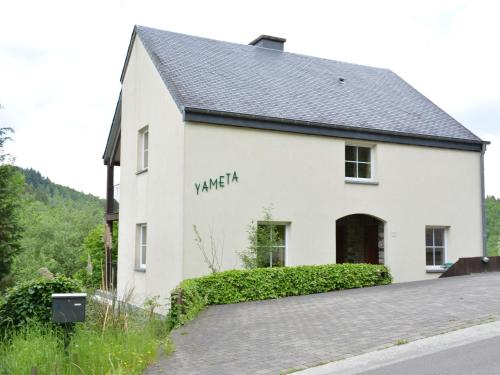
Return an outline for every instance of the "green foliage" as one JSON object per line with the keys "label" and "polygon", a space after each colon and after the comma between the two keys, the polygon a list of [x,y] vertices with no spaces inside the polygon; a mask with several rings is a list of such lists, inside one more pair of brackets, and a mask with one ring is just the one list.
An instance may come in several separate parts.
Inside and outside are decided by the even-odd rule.
{"label": "green foliage", "polygon": [[12,339],[0,346],[0,374],[63,374],[67,375],[86,374],[142,374],[145,368],[156,360],[160,346],[163,343],[167,353],[172,351],[172,345],[166,336],[159,337],[155,325],[148,321],[141,324],[130,323],[130,327],[126,329],[118,329],[114,327],[103,330],[97,330],[91,329],[84,324],[78,324],[72,337],[66,355],[63,345],[64,340],[60,332],[49,326],[38,324],[32,324],[15,333]]}
{"label": "green foliage", "polygon": [[101,302],[91,297],[87,299],[85,323],[77,323],[71,336],[67,352],[64,349],[64,338],[62,330],[54,325],[32,322],[12,332],[8,339],[0,343],[0,374],[97,374],[141,374],[147,366],[154,362],[162,345],[167,354],[174,349],[168,338],[168,333],[164,319],[155,314],[154,310],[158,305],[156,298],[151,300],[148,311],[141,310],[113,300],[110,304]]}
{"label": "green foliage", "polygon": [[81,193],[69,188],[53,183],[36,171],[29,169],[18,169],[24,174],[26,181],[22,202],[22,208],[20,216],[20,223],[24,230],[23,237],[20,242],[21,250],[13,260],[12,271],[16,282],[28,281],[35,276],[41,267],[46,267],[53,273],[60,273],[69,276],[86,267],[87,259],[83,246],[84,239],[98,224],[103,223],[103,213],[104,201],[91,195]]}
{"label": "green foliage", "polygon": [[500,255],[500,199],[493,196],[488,196],[485,201],[485,205],[487,222],[487,244],[488,254],[491,256],[496,256]]}
{"label": "green foliage", "polygon": [[0,307],[0,333],[4,333],[9,329],[18,329],[34,321],[45,323],[51,322],[52,316],[51,310],[52,304],[51,293],[62,293],[79,292],[83,289],[81,285],[78,281],[62,276],[58,276],[52,279],[36,279],[19,284],[7,291],[4,302]]}
{"label": "green foliage", "polygon": [[269,255],[269,251],[272,251],[273,247],[279,245],[279,234],[276,227],[273,223],[272,206],[263,209],[263,219],[260,221],[269,224],[261,225],[253,221],[248,225],[247,229],[249,245],[245,250],[240,252],[239,255],[245,269],[254,269],[262,266],[268,262]]}
{"label": "green foliage", "polygon": [[[83,247],[80,256],[80,260],[83,265],[83,262],[86,266],[75,273],[74,277],[81,281],[87,288],[96,289],[102,287],[104,261],[104,224],[99,224],[88,234],[83,241]],[[118,223],[115,221],[113,229],[113,260],[117,260],[118,248]]]}
{"label": "green foliage", "polygon": [[[193,319],[201,312],[208,303],[207,299],[203,292],[199,288],[197,281],[199,279],[186,279],[178,287],[171,292],[171,306],[168,315],[167,322],[167,326],[169,330],[175,327],[180,326]],[[213,274],[216,275],[223,274],[225,272]]]}
{"label": "green foliage", "polygon": [[23,184],[23,176],[17,171],[15,167],[8,165],[0,165],[0,283],[9,274],[13,258],[20,248],[20,237],[22,227],[19,220],[20,208],[20,200]]}
{"label": "green foliage", "polygon": [[[8,135],[9,133],[13,133],[14,131],[12,128],[8,127],[0,127],[0,163],[4,162],[5,160],[9,155],[4,152],[4,145],[6,141],[11,140],[11,139]],[[0,109],[4,108],[0,104]]]}
{"label": "green foliage", "polygon": [[[0,344],[0,374],[31,374],[35,373],[42,374],[56,374],[60,373],[57,364],[62,362],[64,358],[64,350],[60,350],[63,345],[62,339],[55,330],[39,324],[33,323],[14,333],[9,341]],[[31,368],[36,368],[39,372],[33,372]]]}
{"label": "green foliage", "polygon": [[358,264],[345,264],[267,268],[260,268],[249,270],[232,270],[198,278],[184,280],[171,294],[171,307],[169,318],[171,326],[180,325],[196,316],[205,305],[238,303],[239,302],[272,299],[281,297],[303,295],[347,289],[389,284],[392,280],[391,276],[387,267],[382,265]]}

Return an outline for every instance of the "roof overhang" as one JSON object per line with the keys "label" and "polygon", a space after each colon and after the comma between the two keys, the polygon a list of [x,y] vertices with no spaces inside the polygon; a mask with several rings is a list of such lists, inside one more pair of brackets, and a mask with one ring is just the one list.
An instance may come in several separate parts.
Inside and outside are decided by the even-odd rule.
{"label": "roof overhang", "polygon": [[121,126],[121,111],[122,96],[120,92],[112,122],[105,149],[103,156],[104,164],[107,165],[120,165],[120,148]]}
{"label": "roof overhang", "polygon": [[122,70],[120,78],[120,82],[123,83],[124,78],[128,65],[131,55],[136,35],[137,35],[137,25],[135,25],[132,32],[126,56]]}
{"label": "roof overhang", "polygon": [[441,148],[481,152],[484,144],[488,144],[491,142],[467,140],[441,137],[431,137],[423,135],[402,133],[368,129],[348,126],[335,126],[318,123],[286,119],[273,118],[243,114],[220,112],[197,108],[189,107],[183,107],[183,114],[184,121],[200,122],[205,123],[259,129],[323,136],[371,141]]}

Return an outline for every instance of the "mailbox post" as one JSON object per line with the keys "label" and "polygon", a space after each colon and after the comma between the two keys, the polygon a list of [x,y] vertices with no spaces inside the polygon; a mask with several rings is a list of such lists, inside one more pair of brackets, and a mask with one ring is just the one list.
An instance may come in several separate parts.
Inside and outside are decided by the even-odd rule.
{"label": "mailbox post", "polygon": [[65,293],[63,294],[52,294],[52,319],[54,323],[60,323],[64,330],[64,346],[66,351],[69,344],[69,337],[75,322],[83,322],[85,319],[86,293]]}

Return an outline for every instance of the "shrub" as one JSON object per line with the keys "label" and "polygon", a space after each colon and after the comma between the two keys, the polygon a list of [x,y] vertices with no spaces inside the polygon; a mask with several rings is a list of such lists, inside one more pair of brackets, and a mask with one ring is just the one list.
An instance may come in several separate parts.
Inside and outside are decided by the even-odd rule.
{"label": "shrub", "polygon": [[338,290],[389,284],[392,280],[388,268],[382,265],[358,264],[332,264],[326,265],[268,268],[260,268],[248,270],[232,270],[198,278],[185,280],[171,293],[171,308],[169,314],[169,322],[172,327],[181,325],[195,317],[206,305],[217,304],[229,304],[247,301],[253,301],[326,292]]}
{"label": "shrub", "polygon": [[4,333],[9,327],[14,328],[19,328],[32,321],[47,322],[51,322],[52,315],[51,310],[52,302],[51,293],[62,293],[79,292],[83,289],[78,281],[62,276],[58,276],[52,279],[37,279],[22,283],[9,290],[6,295],[4,301],[0,306],[0,333]]}

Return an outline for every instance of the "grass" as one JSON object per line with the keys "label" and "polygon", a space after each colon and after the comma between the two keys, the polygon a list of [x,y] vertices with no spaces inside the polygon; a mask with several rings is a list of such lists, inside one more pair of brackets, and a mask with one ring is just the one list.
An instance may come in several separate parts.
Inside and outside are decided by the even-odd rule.
{"label": "grass", "polygon": [[156,360],[161,349],[168,353],[174,349],[168,338],[165,320],[152,313],[138,310],[128,311],[120,305],[104,305],[94,301],[89,303],[87,310],[88,318],[86,322],[77,324],[72,334],[67,350],[64,349],[63,331],[47,324],[33,323],[16,332],[12,333],[9,338],[0,343],[0,374],[25,374],[50,375],[97,374],[141,374],[145,368]]}
{"label": "grass", "polygon": [[398,339],[395,343],[395,345],[403,345],[408,344],[409,341],[406,339]]}

